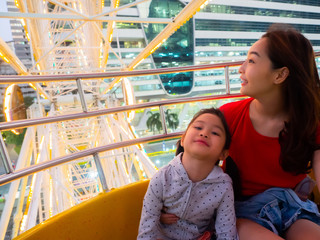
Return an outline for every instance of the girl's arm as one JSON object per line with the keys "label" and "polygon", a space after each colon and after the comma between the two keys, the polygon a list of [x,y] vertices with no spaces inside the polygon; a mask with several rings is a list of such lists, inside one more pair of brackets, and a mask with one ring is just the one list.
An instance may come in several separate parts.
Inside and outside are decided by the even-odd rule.
{"label": "girl's arm", "polygon": [[234,204],[234,195],[233,190],[231,182],[230,184],[226,189],[226,191],[217,210],[217,213],[215,221],[215,227],[217,238],[217,240],[223,239],[228,240],[234,240],[238,239],[238,236],[236,226],[236,218]]}
{"label": "girl's arm", "polygon": [[158,227],[159,223],[161,210],[163,206],[162,199],[162,185],[160,181],[157,180],[160,178],[152,178],[150,182],[146,193],[144,198],[142,211],[139,228],[138,240],[151,240],[158,239],[159,235]]}

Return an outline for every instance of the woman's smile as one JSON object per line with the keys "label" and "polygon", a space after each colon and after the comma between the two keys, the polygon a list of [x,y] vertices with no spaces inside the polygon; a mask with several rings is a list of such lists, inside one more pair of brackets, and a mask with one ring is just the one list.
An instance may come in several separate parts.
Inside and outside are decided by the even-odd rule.
{"label": "woman's smile", "polygon": [[249,82],[241,78],[241,86],[244,86]]}

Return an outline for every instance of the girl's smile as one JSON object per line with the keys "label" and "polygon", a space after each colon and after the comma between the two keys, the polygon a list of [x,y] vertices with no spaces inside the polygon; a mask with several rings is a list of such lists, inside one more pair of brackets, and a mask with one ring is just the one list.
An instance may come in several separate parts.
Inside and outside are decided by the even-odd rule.
{"label": "girl's smile", "polygon": [[199,143],[208,147],[209,147],[209,145],[206,141],[199,139],[200,140],[195,140],[196,143]]}

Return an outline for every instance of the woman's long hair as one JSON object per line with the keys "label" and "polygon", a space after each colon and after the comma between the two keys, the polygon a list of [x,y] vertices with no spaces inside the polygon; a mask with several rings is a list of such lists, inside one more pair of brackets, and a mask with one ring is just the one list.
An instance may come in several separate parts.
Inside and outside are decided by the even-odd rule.
{"label": "woman's long hair", "polygon": [[310,41],[295,29],[285,24],[273,24],[269,29],[262,37],[268,39],[268,45],[267,49],[268,55],[273,64],[274,70],[286,66],[289,70],[289,75],[283,83],[282,88],[285,104],[285,108],[288,112],[288,122],[285,122],[285,128],[279,133],[279,142],[281,147],[280,164],[284,170],[296,174],[306,173],[310,170],[314,152],[319,147],[316,143],[316,134],[319,123],[320,115],[320,82],[315,60],[314,52]]}

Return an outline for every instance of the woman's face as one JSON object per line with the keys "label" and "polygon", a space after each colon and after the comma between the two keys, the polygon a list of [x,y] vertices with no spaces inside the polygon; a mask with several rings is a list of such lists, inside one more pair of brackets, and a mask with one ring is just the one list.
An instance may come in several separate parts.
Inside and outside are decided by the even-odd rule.
{"label": "woman's face", "polygon": [[277,71],[272,68],[272,63],[267,54],[267,38],[262,38],[252,45],[248,52],[247,58],[240,68],[239,71],[241,80],[241,88],[240,92],[245,95],[247,95],[254,98],[261,97],[272,92],[276,86],[274,83]]}

